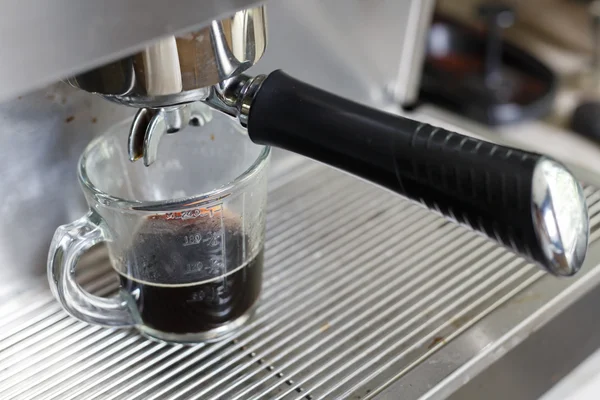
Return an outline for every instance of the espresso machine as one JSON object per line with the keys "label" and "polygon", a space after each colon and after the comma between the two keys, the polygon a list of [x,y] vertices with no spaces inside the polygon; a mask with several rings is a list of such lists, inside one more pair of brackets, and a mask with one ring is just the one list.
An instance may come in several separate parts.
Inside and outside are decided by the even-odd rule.
{"label": "espresso machine", "polygon": [[[450,363],[448,371],[429,371],[423,361],[457,338],[456,343],[472,340],[471,331],[484,317],[541,282],[550,282],[552,299],[570,284],[551,276],[572,276],[582,269],[594,231],[596,189],[583,187],[565,165],[547,156],[457,133],[397,108],[413,104],[418,88],[426,34],[435,4],[431,1],[273,1],[266,5],[247,0],[228,1],[126,2],[90,5],[65,0],[51,5],[14,2],[0,19],[9,35],[1,35],[8,62],[0,66],[0,98],[6,100],[2,114],[7,124],[29,132],[28,136],[1,138],[9,153],[13,148],[7,182],[20,187],[6,194],[3,260],[11,281],[5,296],[43,292],[43,282],[32,286],[11,268],[28,252],[28,265],[34,265],[39,254],[17,235],[31,236],[27,229],[14,230],[14,226],[53,225],[80,209],[80,200],[71,186],[73,164],[66,161],[77,157],[84,143],[115,121],[131,118],[128,145],[130,162],[155,163],[161,139],[197,122],[196,104],[204,104],[237,120],[247,131],[246,140],[284,150],[276,154],[273,170],[272,260],[290,268],[277,267],[268,275],[265,305],[253,323],[229,343],[188,349],[147,343],[133,334],[112,332],[102,333],[67,319],[47,295],[26,309],[17,295],[1,323],[6,330],[0,341],[8,366],[0,391],[10,398],[66,398],[148,398],[342,398],[354,395],[375,399],[402,393],[412,398],[450,394],[462,385],[444,382],[467,365],[467,359]],[[289,293],[321,286],[326,293],[307,290],[319,306],[291,322],[274,307]],[[102,292],[111,288],[102,254],[90,262],[82,279]],[[40,173],[24,167],[41,162],[51,165],[52,179],[35,179]],[[489,343],[500,345],[499,338],[491,335],[464,355],[477,357]],[[308,275],[289,266],[306,256],[317,269]],[[345,251],[360,262],[363,272],[353,265],[336,273]],[[432,382],[417,389],[405,388],[417,372]],[[19,207],[38,208],[44,200],[49,215],[42,223],[38,212],[22,213]],[[296,71],[301,81],[279,70],[310,56]],[[56,354],[34,351],[45,344],[36,334],[57,344]],[[329,215],[318,208],[319,201],[332,201],[339,210]],[[328,346],[331,360],[319,366],[317,352]],[[124,376],[106,370],[96,358],[109,360]],[[352,372],[341,364],[359,362],[369,360]],[[544,297],[532,306],[531,315],[549,301]],[[62,189],[42,200],[48,185]],[[117,356],[117,348],[126,348],[134,358]],[[306,157],[347,172],[350,176],[310,161]],[[39,116],[59,115],[52,126]],[[399,32],[405,42],[396,49],[392,47]],[[343,270],[352,278],[337,286]],[[27,387],[23,384],[37,375],[40,381]],[[58,135],[43,136],[44,125]],[[89,356],[89,371],[79,369]],[[61,387],[58,371],[67,371]],[[382,55],[369,64],[369,53]],[[335,291],[351,299],[347,305]],[[378,309],[383,319],[367,312]],[[59,79],[65,82],[38,89]],[[17,152],[28,142],[26,155]],[[360,75],[367,84],[353,82]],[[328,67],[325,74],[311,72]],[[359,335],[347,334],[355,326]]]}
{"label": "espresso machine", "polygon": [[102,96],[109,100],[139,109],[134,118],[128,138],[130,161],[142,160],[147,167],[156,160],[161,138],[167,134],[174,134],[195,119],[193,104],[200,101],[239,120],[255,143],[277,147],[307,156],[351,173],[414,200],[507,246],[557,275],[568,276],[574,274],[582,265],[587,247],[589,226],[583,193],[574,177],[561,165],[546,157],[484,142],[436,127],[369,108],[301,82],[279,71],[253,77],[243,74],[260,59],[268,45],[266,5],[256,7],[242,10],[225,19],[211,21],[209,26],[182,35],[163,38],[139,52],[67,79],[71,85]]}

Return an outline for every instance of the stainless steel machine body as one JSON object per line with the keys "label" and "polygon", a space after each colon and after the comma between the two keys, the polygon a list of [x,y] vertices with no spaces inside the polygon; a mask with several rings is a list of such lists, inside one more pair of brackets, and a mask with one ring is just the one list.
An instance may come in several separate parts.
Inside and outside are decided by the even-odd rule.
{"label": "stainless steel machine body", "polygon": [[[89,48],[65,26],[55,26],[40,39],[45,45],[37,49],[30,40],[31,53],[15,50],[15,60],[31,61],[33,79],[22,78],[28,70],[10,62],[0,67],[1,95],[8,100],[0,108],[5,128],[0,135],[1,147],[12,156],[0,158],[2,196],[2,274],[9,276],[0,288],[3,304],[0,311],[0,398],[163,398],[232,398],[328,398],[441,398],[477,387],[491,367],[500,366],[513,349],[522,350],[531,334],[547,338],[557,334],[551,322],[572,309],[576,323],[589,323],[589,297],[600,289],[595,266],[600,259],[597,243],[598,192],[586,187],[591,221],[591,251],[581,275],[573,280],[557,280],[542,273],[518,257],[407,202],[314,163],[282,151],[276,151],[271,188],[267,273],[264,302],[256,319],[231,342],[211,347],[173,347],[150,343],[129,332],[90,327],[68,318],[47,292],[45,278],[22,280],[25,271],[43,271],[45,254],[32,252],[28,262],[21,256],[32,248],[45,249],[55,226],[73,218],[80,200],[74,177],[76,159],[89,138],[114,123],[132,115],[132,110],[60,84],[16,98],[11,96],[131,52],[168,31],[185,31],[195,26],[200,14],[212,19],[250,5],[251,1],[205,1],[205,10],[194,2],[134,2],[105,3],[102,13],[116,18],[109,24],[82,25],[73,18],[90,5],[73,5],[58,21],[72,20],[82,34],[104,32],[97,47]],[[269,51],[252,71],[258,73],[283,68],[318,86],[391,112],[400,112],[397,102],[411,103],[417,87],[400,83],[417,74],[419,47],[414,45],[416,32],[424,26],[410,23],[426,15],[433,2],[382,0],[374,3],[357,0],[273,0],[269,7],[270,33]],[[101,250],[82,270],[82,278],[100,293],[110,292],[115,286]],[[567,349],[595,336],[600,327],[588,324],[588,331],[562,345]],[[545,371],[533,392],[542,393],[562,371]],[[68,40],[45,66],[39,64],[59,39]],[[329,213],[318,209],[319,200],[334,201],[337,208]],[[133,37],[126,35],[133,19],[142,24]],[[140,11],[156,17],[151,24],[138,17]],[[18,18],[0,26],[17,29]],[[54,15],[42,6],[33,15]],[[67,45],[81,45],[78,51],[66,53]],[[335,177],[334,187],[319,183]],[[570,365],[579,361],[575,356],[560,365]],[[15,12],[27,4],[14,2]],[[43,168],[35,159],[47,160]]]}
{"label": "stainless steel machine body", "polygon": [[9,100],[24,93],[123,56],[142,48],[151,41],[172,33],[191,31],[196,27],[206,25],[209,21],[230,15],[234,11],[249,7],[260,2],[255,0],[197,0],[152,1],[134,0],[122,1],[112,0],[99,3],[84,3],[74,0],[61,0],[51,3],[41,0],[24,1],[10,0],[4,3],[0,23],[2,31],[0,46],[3,50],[5,61],[0,68],[0,100]]}

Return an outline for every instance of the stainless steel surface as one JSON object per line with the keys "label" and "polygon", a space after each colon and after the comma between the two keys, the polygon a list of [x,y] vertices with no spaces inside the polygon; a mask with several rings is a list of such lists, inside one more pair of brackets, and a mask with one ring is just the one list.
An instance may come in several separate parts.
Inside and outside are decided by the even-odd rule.
{"label": "stainless steel surface", "polygon": [[[585,191],[590,206],[592,255],[579,277],[569,280],[556,280],[498,246],[411,203],[321,165],[291,156],[273,170],[268,218],[264,296],[255,318],[230,341],[210,346],[169,346],[147,341],[131,331],[118,331],[88,326],[67,316],[53,300],[43,280],[3,288],[0,316],[0,398],[53,399],[265,398],[269,399],[377,398],[399,382],[413,386],[396,389],[395,398],[419,398],[450,374],[458,371],[486,347],[494,344],[494,335],[475,329],[481,322],[493,320],[507,331],[549,305],[551,313],[569,304],[563,298],[578,293],[568,288],[599,282],[597,270],[592,268],[599,259],[600,192],[588,187]],[[102,251],[81,268],[81,280],[97,293],[104,294],[114,290],[116,283]],[[463,360],[444,364],[437,374],[423,375],[418,368],[434,367],[433,360]],[[548,294],[532,307],[525,300],[531,287]],[[498,321],[495,315],[508,309],[510,318]],[[465,347],[448,352],[452,345],[466,339]]]}
{"label": "stainless steel surface", "polygon": [[223,20],[212,21],[210,25],[202,29],[162,38],[136,53],[68,79],[69,84],[87,91],[102,95],[112,101],[136,107],[151,107],[155,108],[176,105],[205,98],[208,94],[208,88],[243,72],[255,64],[264,54],[267,43],[267,23],[264,5],[253,8],[242,10]]}
{"label": "stainless steel surface", "polygon": [[48,248],[53,232],[57,226],[84,214],[84,203],[76,177],[76,166],[78,158],[89,140],[118,121],[131,116],[133,111],[129,108],[110,103],[98,97],[72,88],[62,82],[42,90],[21,97],[13,101],[0,104],[0,171],[0,286],[10,281],[13,276],[36,274],[44,274]]}
{"label": "stainless steel surface", "polygon": [[[24,93],[136,52],[157,39],[175,33],[183,33],[206,26],[210,21],[263,2],[254,0],[131,0],[82,3],[76,0],[58,0],[51,3],[41,0],[22,1],[10,0],[4,3],[0,23],[2,30],[0,42],[4,60],[0,68],[0,101],[6,101]],[[271,59],[281,59],[283,64],[297,64],[304,77],[314,77],[313,83],[326,87],[341,81],[342,87],[350,71],[357,71],[369,85],[364,93],[379,96],[382,87],[396,81],[400,63],[412,62],[402,54],[403,47],[412,43],[415,37],[408,11],[424,2],[420,0],[380,0],[375,3],[363,0],[271,0],[269,4],[270,21],[285,29],[286,35],[271,34],[270,38],[284,44],[282,49],[278,43]],[[353,61],[346,71],[340,72],[336,61],[341,59],[349,59]],[[319,82],[329,74],[335,78],[324,86]],[[322,63],[309,63],[305,61],[317,59]],[[321,54],[320,48],[326,49],[327,54]]]}
{"label": "stainless steel surface", "polygon": [[402,21],[405,25],[400,57],[398,74],[391,86],[391,93],[393,97],[399,104],[407,106],[414,105],[418,98],[421,82],[421,78],[425,57],[426,42],[435,6],[435,0],[412,0],[408,2],[408,11],[402,17]]}
{"label": "stainless steel surface", "polygon": [[0,46],[3,56],[3,61],[0,66],[0,101],[9,100],[19,95],[99,65],[104,64],[139,50],[152,41],[170,34],[189,31],[205,26],[212,20],[229,16],[235,11],[261,3],[255,0],[112,0],[100,2],[82,2],[75,0],[58,0],[50,2],[43,0],[8,0],[2,3]]}
{"label": "stainless steel surface", "polygon": [[[500,347],[507,352],[479,374],[470,373],[453,376],[449,380],[463,381],[463,385],[449,397],[453,400],[472,400],[484,398],[489,400],[520,399],[538,399],[564,377],[600,347],[600,320],[588,317],[596,314],[600,298],[600,291],[597,287],[587,292],[584,286],[578,284],[576,291],[570,290],[569,296],[560,296],[567,299],[577,294],[583,294],[575,303],[569,305],[568,309],[554,316],[540,328],[534,328],[534,319],[521,333],[499,340],[491,346],[497,353]],[[582,388],[581,384],[575,389],[552,399],[559,400],[592,399],[597,396],[580,397],[577,390]],[[516,340],[523,341],[508,351]],[[597,279],[589,278],[594,280],[597,285]]]}
{"label": "stainless steel surface", "polygon": [[[280,68],[295,77],[337,94],[369,104],[379,103],[390,96],[384,89],[400,80],[399,74],[420,74],[420,65],[402,51],[407,46],[412,46],[419,35],[415,33],[415,29],[425,30],[421,25],[411,23],[415,14],[411,12],[428,2],[432,8],[433,1],[413,0],[301,0],[277,0],[268,3],[269,34],[269,48],[262,60],[251,70],[252,74],[267,73]],[[405,93],[407,97],[415,96],[418,88],[418,79],[414,79],[414,85],[398,84],[396,95],[401,98],[404,88],[412,88]]]}
{"label": "stainless steel surface", "polygon": [[[461,335],[452,340],[439,352],[431,356],[429,360],[416,367],[413,376],[418,382],[403,376],[382,393],[381,399],[395,399],[401,393],[408,398],[418,397],[423,400],[447,398],[464,400],[471,399],[535,399],[550,388],[588,355],[600,346],[600,326],[594,317],[600,292],[600,268],[586,269],[592,264],[588,263],[583,277],[576,280],[555,278],[544,276],[473,325]],[[598,244],[592,246],[590,257],[597,265],[600,255]],[[428,384],[432,386],[423,394],[422,388]]]}
{"label": "stainless steel surface", "polygon": [[575,274],[583,264],[588,245],[589,230],[587,209],[581,187],[570,172],[562,165],[548,158],[543,158],[535,167],[532,180],[532,212],[536,234],[553,273],[560,276],[569,276]]}

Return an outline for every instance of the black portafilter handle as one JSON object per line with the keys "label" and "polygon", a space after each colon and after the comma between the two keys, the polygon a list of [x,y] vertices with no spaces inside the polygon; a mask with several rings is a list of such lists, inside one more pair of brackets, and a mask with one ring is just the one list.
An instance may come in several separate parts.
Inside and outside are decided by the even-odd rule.
{"label": "black portafilter handle", "polygon": [[468,226],[531,260],[555,275],[568,276],[577,272],[583,263],[588,246],[589,222],[583,191],[578,182],[564,166],[548,157],[479,140],[440,128],[363,106],[297,80],[280,71],[275,71],[266,78],[256,93],[250,106],[247,125],[250,138],[255,143],[279,147],[320,161],[375,183],[417,202],[457,222]]}

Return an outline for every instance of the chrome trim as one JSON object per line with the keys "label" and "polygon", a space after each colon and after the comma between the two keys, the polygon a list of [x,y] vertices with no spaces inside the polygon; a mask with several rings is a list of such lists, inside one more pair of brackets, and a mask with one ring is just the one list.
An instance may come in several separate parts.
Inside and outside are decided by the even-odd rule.
{"label": "chrome trim", "polygon": [[210,106],[230,116],[238,119],[243,127],[247,127],[250,110],[252,102],[259,89],[266,78],[266,75],[259,75],[253,78],[245,75],[239,75],[212,87],[209,96],[203,101]]}
{"label": "chrome trim", "polygon": [[267,31],[266,6],[265,5],[239,11],[230,17],[212,22],[209,26],[181,35],[168,36],[153,43],[141,51],[129,56],[67,79],[68,83],[84,90],[101,95],[118,103],[140,108],[145,107],[160,108],[200,100],[208,95],[209,87],[242,73],[256,63],[265,52],[267,43]]}
{"label": "chrome trim", "polygon": [[575,274],[582,266],[588,246],[589,228],[588,212],[581,186],[564,166],[548,158],[542,158],[538,163],[535,168],[532,180],[532,212],[534,227],[536,234],[553,273],[562,276],[569,276]]}

